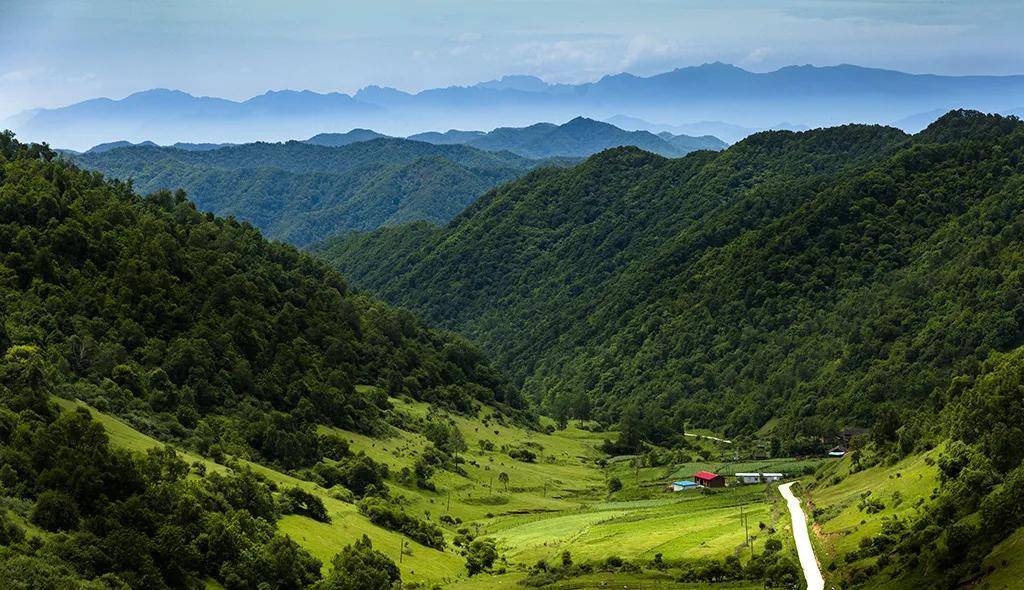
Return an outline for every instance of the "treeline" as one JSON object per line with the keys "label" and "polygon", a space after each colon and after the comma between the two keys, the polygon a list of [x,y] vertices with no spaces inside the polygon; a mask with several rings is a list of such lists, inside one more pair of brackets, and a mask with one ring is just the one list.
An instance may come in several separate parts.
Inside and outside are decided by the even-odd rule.
{"label": "treeline", "polygon": [[638,448],[646,441],[671,444],[688,427],[714,427],[731,435],[754,432],[773,419],[783,452],[821,452],[843,426],[875,426],[879,437],[913,447],[948,401],[942,394],[957,375],[975,375],[989,355],[1024,345],[1024,313],[1019,272],[1024,224],[1022,193],[1024,125],[1016,119],[955,110],[915,137],[890,128],[854,125],[801,133],[758,133],[720,153],[702,152],[671,161],[633,149],[609,150],[567,170],[540,170],[489,193],[442,230],[414,224],[331,241],[322,253],[359,286],[476,340],[555,417],[592,418],[621,427],[620,449]]}

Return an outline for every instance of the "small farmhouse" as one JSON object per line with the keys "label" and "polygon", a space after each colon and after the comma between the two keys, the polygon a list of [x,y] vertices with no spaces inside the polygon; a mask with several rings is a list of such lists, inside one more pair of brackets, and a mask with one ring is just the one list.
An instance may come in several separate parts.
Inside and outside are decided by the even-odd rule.
{"label": "small farmhouse", "polygon": [[726,484],[724,476],[715,474],[705,471],[701,471],[693,474],[693,481],[700,486],[708,488],[720,488],[725,487]]}
{"label": "small farmhouse", "polygon": [[685,491],[695,489],[699,487],[699,486],[696,482],[683,480],[679,481],[673,482],[671,488],[673,492]]}
{"label": "small farmhouse", "polygon": [[737,480],[741,484],[771,483],[781,481],[785,475],[781,473],[736,473]]}

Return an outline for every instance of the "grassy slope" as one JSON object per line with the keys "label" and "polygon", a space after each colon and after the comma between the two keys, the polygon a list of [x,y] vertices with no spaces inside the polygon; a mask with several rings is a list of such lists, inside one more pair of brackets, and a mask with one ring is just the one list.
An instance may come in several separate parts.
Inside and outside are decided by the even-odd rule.
{"label": "grassy slope", "polygon": [[[327,565],[332,557],[345,545],[365,534],[373,541],[375,547],[397,559],[403,537],[374,525],[361,515],[354,506],[332,498],[320,487],[254,463],[243,462],[280,485],[298,486],[315,493],[321,497],[332,519],[331,524],[323,524],[301,516],[284,516],[279,523],[280,530],[290,536]],[[450,552],[442,552],[407,541],[412,547],[412,555],[405,555],[401,565],[403,577],[409,581],[437,580],[461,575],[464,571],[462,558]],[[159,441],[135,430],[121,420],[92,409],[93,416],[104,425],[113,444],[135,451],[141,451],[161,445]],[[202,461],[209,469],[224,470],[228,468],[192,453],[179,451],[187,462]],[[64,400],[55,400],[66,410],[83,403]]]}
{"label": "grassy slope", "polygon": [[[911,456],[893,465],[877,465],[851,474],[850,456],[837,461],[819,473],[822,482],[831,485],[804,486],[802,493],[812,507],[824,511],[818,516],[813,518],[812,539],[827,582],[836,582],[837,575],[829,570],[829,565],[843,555],[857,549],[861,540],[872,536],[880,531],[883,519],[895,517],[910,519],[928,509],[931,493],[938,486],[936,466],[928,464],[928,458],[936,459],[941,449],[935,449],[927,453]],[[873,588],[898,588],[914,582],[905,578],[895,579],[887,574],[873,576],[867,585]],[[884,509],[870,515],[859,507],[863,494],[870,491],[870,497],[884,502]],[[875,563],[877,557],[871,557],[854,562],[858,567]]]}
{"label": "grassy slope", "polygon": [[[857,549],[862,539],[869,538],[879,532],[884,519],[898,517],[909,520],[928,511],[932,493],[938,486],[938,468],[929,460],[937,460],[942,451],[940,447],[924,453],[910,456],[893,465],[878,465],[852,474],[849,456],[820,471],[817,485],[809,484],[813,478],[806,478],[803,494],[822,512],[815,520],[813,539],[827,580],[836,576],[829,572],[827,566],[841,556]],[[975,588],[991,590],[1017,588],[1024,577],[1024,529],[1020,529],[995,548],[985,560],[985,566],[993,570],[975,584]],[[929,586],[929,581],[894,577],[888,572],[870,578],[865,587],[879,590]],[[858,507],[863,494],[871,490],[871,497],[882,500],[885,509],[870,515]],[[875,556],[855,562],[859,566],[874,563]],[[898,491],[900,502],[894,501]]]}
{"label": "grassy slope", "polygon": [[[568,549],[577,561],[599,560],[614,554],[627,559],[650,559],[659,552],[667,559],[745,555],[740,507],[748,514],[756,551],[773,532],[759,529],[759,523],[778,528],[773,535],[786,541],[784,510],[780,510],[773,490],[765,486],[732,487],[707,496],[697,492],[666,494],[663,486],[677,474],[689,475],[696,468],[710,467],[728,472],[746,469],[751,463],[712,462],[633,469],[627,457],[602,469],[595,461],[601,456],[595,447],[610,434],[587,431],[576,425],[550,435],[502,424],[488,409],[475,418],[453,416],[471,449],[464,453],[466,476],[439,471],[434,477],[437,493],[389,482],[393,494],[408,512],[436,521],[444,513],[463,520],[463,524],[445,528],[450,537],[458,527],[468,526],[499,541],[509,574],[466,579],[462,558],[452,546],[445,553],[408,542],[412,550],[401,557],[401,568],[406,582],[427,582],[465,590],[486,586],[490,589],[513,588],[523,576],[522,569],[541,559],[554,559]],[[402,536],[375,526],[358,513],[354,506],[330,497],[323,488],[256,464],[246,464],[280,485],[299,486],[321,496],[333,520],[329,525],[291,514],[280,519],[278,527],[325,563],[341,548],[366,533],[376,547],[398,561]],[[388,464],[396,472],[412,464],[426,442],[419,434],[396,428],[389,437],[376,439],[344,431],[334,431],[349,439],[352,448]],[[633,575],[597,574],[554,586],[560,588],[596,588],[611,581],[629,588],[688,588],[693,586],[666,581],[653,571]],[[92,409],[93,416],[105,426],[113,443],[138,452],[162,444],[118,419]],[[537,463],[517,462],[498,450],[482,451],[478,442],[485,439],[500,445],[540,444]],[[393,400],[397,412],[423,417],[430,410],[426,403]],[[228,468],[189,452],[181,453],[188,462],[200,461],[216,471]],[[621,478],[625,488],[609,497],[606,481],[613,476]],[[786,461],[758,461],[757,467],[781,469]],[[711,452],[721,452],[720,442],[700,441]],[[498,472],[509,473],[509,490],[498,482]],[[65,410],[82,403],[56,400]]]}
{"label": "grassy slope", "polygon": [[1022,528],[995,547],[985,560],[984,565],[986,569],[993,568],[993,572],[980,579],[974,588],[981,590],[1008,590],[1020,587],[1024,578],[1024,528]]}
{"label": "grassy slope", "polygon": [[[926,457],[938,458],[939,448],[926,453],[909,457],[891,466],[875,466],[849,475],[850,460],[846,458],[836,464],[834,470],[845,475],[840,483],[806,493],[817,508],[828,507],[830,511],[830,518],[821,524],[820,532],[825,541],[824,546],[833,555],[856,549],[861,539],[872,536],[880,530],[883,519],[896,516],[906,518],[927,509],[931,492],[938,487],[937,467],[926,464]],[[859,509],[858,505],[861,495],[869,491],[872,498],[881,500],[885,505],[884,509],[874,514],[869,514]],[[897,491],[901,499],[898,503],[894,501],[894,495]]]}

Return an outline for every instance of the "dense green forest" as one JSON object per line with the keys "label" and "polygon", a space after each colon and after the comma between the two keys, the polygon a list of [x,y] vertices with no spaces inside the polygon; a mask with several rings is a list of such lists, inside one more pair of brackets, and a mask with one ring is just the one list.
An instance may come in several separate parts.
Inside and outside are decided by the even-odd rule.
{"label": "dense green forest", "polygon": [[452,130],[445,133],[422,133],[409,138],[439,144],[462,144],[489,151],[508,151],[529,158],[546,158],[562,156],[575,157],[585,157],[613,147],[632,146],[668,157],[678,157],[697,150],[720,150],[728,145],[713,136],[696,137],[666,133],[656,135],[647,131],[627,131],[610,124],[582,117],[578,117],[561,125],[542,123],[520,128],[502,127],[486,133]]}
{"label": "dense green forest", "polygon": [[[387,467],[349,451],[343,440],[317,433],[317,424],[372,434],[386,428],[387,394],[421,399],[459,413],[485,402],[515,413],[522,404],[514,389],[464,339],[426,328],[410,315],[363,296],[352,296],[337,273],[293,247],[265,240],[254,227],[200,212],[180,193],[158,192],[142,199],[127,184],[76,168],[45,146],[20,144],[7,132],[0,137],[0,488],[7,510],[0,512],[0,576],[32,588],[191,587],[210,577],[230,588],[306,588],[321,579],[320,563],[273,527],[280,514],[294,512],[325,519],[324,510],[298,489],[275,496],[275,486],[252,472],[197,473],[172,451],[156,449],[141,457],[113,448],[87,411],[59,412],[52,397],[76,398],[123,418],[138,429],[218,459],[228,455],[288,469],[310,468],[321,478],[330,476],[359,495],[387,493],[379,485]],[[346,563],[377,560],[367,542],[349,548],[336,560],[337,574],[323,581],[323,588],[350,588],[343,579]],[[36,527],[56,534],[30,540],[9,514],[21,514]],[[378,385],[371,392],[354,384]]]}
{"label": "dense green forest", "polygon": [[872,426],[882,418],[909,437],[918,429],[918,416],[938,412],[953,376],[974,374],[991,353],[1010,350],[1024,341],[1020,264],[1023,125],[1016,119],[954,111],[915,137],[884,127],[848,126],[802,133],[768,132],[752,136],[721,153],[701,152],[673,161],[630,148],[604,152],[569,170],[539,170],[480,199],[442,230],[415,224],[340,238],[325,245],[321,253],[360,286],[477,341],[554,416],[594,418],[623,425],[622,446],[634,447],[642,441],[672,441],[687,426],[717,427],[731,434],[756,431],[770,422],[793,452],[820,451],[843,425]]}
{"label": "dense green forest", "polygon": [[[303,246],[341,232],[417,220],[445,223],[476,198],[501,182],[514,179],[542,163],[508,153],[490,153],[464,146],[439,146],[390,137],[332,147],[305,142],[255,143],[210,150],[191,150],[138,145],[73,156],[80,165],[123,180],[131,179],[136,190],[144,194],[161,190],[185,189],[200,209],[254,223],[268,237]],[[312,138],[318,141],[331,142],[331,138]]]}

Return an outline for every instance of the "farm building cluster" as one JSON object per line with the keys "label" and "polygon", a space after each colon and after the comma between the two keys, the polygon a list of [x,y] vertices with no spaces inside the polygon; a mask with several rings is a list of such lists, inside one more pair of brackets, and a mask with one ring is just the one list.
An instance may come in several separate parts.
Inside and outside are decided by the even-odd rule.
{"label": "farm building cluster", "polygon": [[[672,482],[671,491],[676,492],[702,488],[725,488],[727,484],[725,475],[712,473],[707,471],[699,471],[694,473],[691,480],[683,480]],[[736,473],[735,476],[738,484],[771,483],[781,481],[785,475],[781,473]]]}

